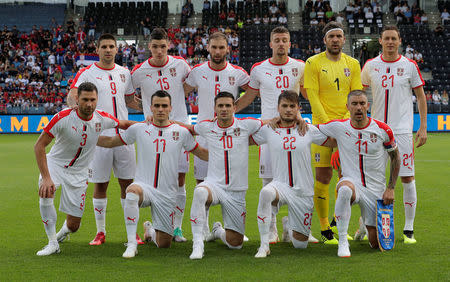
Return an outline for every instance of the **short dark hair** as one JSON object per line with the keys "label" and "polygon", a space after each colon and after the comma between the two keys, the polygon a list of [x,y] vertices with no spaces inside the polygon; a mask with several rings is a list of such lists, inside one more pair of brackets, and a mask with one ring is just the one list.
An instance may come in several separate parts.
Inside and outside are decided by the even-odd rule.
{"label": "short dark hair", "polygon": [[208,42],[210,42],[212,40],[217,40],[222,39],[226,41],[227,42],[228,42],[227,38],[225,34],[221,32],[214,32],[209,38]]}
{"label": "short dark hair", "polygon": [[164,28],[154,28],[151,34],[151,40],[168,40],[168,36],[167,33]]}
{"label": "short dark hair", "polygon": [[282,99],[286,100],[290,102],[292,102],[298,105],[299,103],[299,98],[298,94],[294,91],[290,90],[284,90],[286,91],[282,91],[278,98],[278,105],[280,105]]}
{"label": "short dark hair", "polygon": [[397,26],[393,25],[387,25],[383,27],[380,33],[380,38],[382,38],[382,36],[385,31],[392,30],[396,31],[399,37],[400,38],[401,38],[400,33],[400,31]]}
{"label": "short dark hair", "polygon": [[347,100],[347,104],[348,102],[349,101],[351,97],[356,96],[365,96],[367,99],[367,95],[365,91],[361,90],[355,90],[351,91],[348,95]]}
{"label": "short dark hair", "polygon": [[224,92],[219,92],[215,98],[214,99],[214,105],[216,105],[216,101],[221,98],[231,98],[233,101],[234,104],[235,98],[230,92],[222,91]]}
{"label": "short dark hair", "polygon": [[155,92],[151,97],[151,102],[153,105],[153,98],[156,97],[163,98],[168,97],[171,105],[171,98],[170,94],[166,91],[162,90],[159,90]]}
{"label": "short dark hair", "polygon": [[113,40],[117,46],[116,41],[116,40],[115,36],[109,33],[105,33],[101,35],[97,41],[97,47],[99,47],[101,42],[101,41],[106,40]]}
{"label": "short dark hair", "polygon": [[78,87],[77,91],[78,97],[82,94],[82,91],[90,92],[94,91],[98,96],[98,90],[95,84],[94,84],[90,82],[82,82]]}
{"label": "short dark hair", "polygon": [[290,35],[290,33],[288,29],[286,27],[282,26],[278,26],[273,29],[272,30],[270,34],[270,40],[271,40],[274,34],[283,34],[288,33],[286,34]]}
{"label": "short dark hair", "polygon": [[323,36],[325,36],[327,32],[331,30],[332,29],[339,28],[343,30],[344,32],[344,28],[342,24],[334,21],[331,21],[327,23],[322,30]]}

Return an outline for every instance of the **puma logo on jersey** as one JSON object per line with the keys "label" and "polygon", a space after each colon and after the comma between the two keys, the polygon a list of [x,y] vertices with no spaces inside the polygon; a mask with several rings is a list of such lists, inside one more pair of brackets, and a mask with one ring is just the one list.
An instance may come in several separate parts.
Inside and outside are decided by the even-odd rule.
{"label": "puma logo on jersey", "polygon": [[96,79],[102,80],[102,78],[100,77],[96,77]]}
{"label": "puma logo on jersey", "polygon": [[272,76],[272,74],[268,72],[266,72],[267,75]]}
{"label": "puma logo on jersey", "polygon": [[351,136],[348,132],[344,132],[347,134],[345,135]]}
{"label": "puma logo on jersey", "polygon": [[75,132],[77,132],[77,128],[73,126],[72,125],[72,130],[73,128]]}
{"label": "puma logo on jersey", "polygon": [[323,69],[322,68],[322,72],[328,73],[327,70]]}
{"label": "puma logo on jersey", "polygon": [[149,131],[145,130],[146,133],[150,136],[151,136],[151,133]]}
{"label": "puma logo on jersey", "polygon": [[206,76],[202,76],[202,79],[203,77],[206,81],[207,79],[207,77]]}
{"label": "puma logo on jersey", "polygon": [[147,74],[146,76],[152,78],[152,75],[151,74]]}

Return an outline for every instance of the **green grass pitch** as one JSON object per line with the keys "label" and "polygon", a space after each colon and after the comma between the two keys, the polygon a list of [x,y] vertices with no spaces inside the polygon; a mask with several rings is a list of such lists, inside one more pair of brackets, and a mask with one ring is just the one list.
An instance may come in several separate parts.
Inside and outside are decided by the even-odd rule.
{"label": "green grass pitch", "polygon": [[[401,183],[396,184],[395,225],[396,242],[394,250],[385,253],[369,249],[367,242],[350,242],[352,257],[347,259],[337,258],[337,246],[326,246],[322,244],[310,244],[306,250],[297,250],[287,243],[280,243],[271,246],[271,257],[257,261],[254,257],[259,245],[259,237],[256,218],[257,199],[261,184],[257,172],[258,163],[256,146],[250,149],[249,188],[247,195],[247,219],[246,234],[250,239],[241,250],[228,250],[222,242],[206,243],[204,260],[192,261],[188,258],[191,251],[191,241],[184,243],[174,243],[170,249],[159,250],[153,245],[139,246],[139,255],[130,261],[122,258],[126,236],[123,217],[119,199],[119,187],[116,180],[112,181],[108,190],[107,239],[105,244],[97,247],[87,245],[96,232],[92,204],[93,185],[89,185],[85,212],[80,230],[71,236],[70,240],[61,244],[61,254],[38,258],[35,253],[47,243],[39,212],[37,188],[38,171],[34,157],[33,145],[38,135],[0,135],[0,197],[2,201],[0,212],[0,281],[37,280],[189,280],[308,280],[377,280],[450,281],[448,227],[450,192],[449,178],[450,158],[450,134],[429,134],[428,143],[423,147],[416,150],[416,180],[418,191],[418,205],[415,226],[416,245],[405,245],[401,240],[404,218]],[[188,239],[192,238],[189,222],[189,213],[194,185],[192,169],[187,178],[187,206],[183,224],[185,235]],[[349,232],[353,233],[357,228],[357,220],[360,213],[358,207],[353,207]],[[221,219],[220,208],[213,207],[210,214],[210,227],[214,220]],[[319,237],[319,224],[316,214],[313,218],[313,235]],[[278,228],[281,235],[281,217],[288,213],[285,206],[278,217]],[[140,223],[151,215],[149,209],[142,209]],[[59,211],[57,229],[59,229],[65,217]],[[330,187],[330,194],[334,196],[335,177]],[[142,236],[142,224],[137,230]],[[61,192],[57,192],[56,206]],[[335,205],[332,199],[330,205]]]}

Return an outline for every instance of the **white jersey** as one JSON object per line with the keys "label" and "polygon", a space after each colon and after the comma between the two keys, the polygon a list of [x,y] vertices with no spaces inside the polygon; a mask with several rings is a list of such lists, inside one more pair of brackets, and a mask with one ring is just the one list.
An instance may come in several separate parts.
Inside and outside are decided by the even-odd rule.
{"label": "white jersey", "polygon": [[396,61],[384,61],[382,55],[367,61],[362,70],[361,75],[362,83],[364,87],[370,87],[372,91],[373,101],[371,111],[371,116],[388,124],[396,134],[412,133],[413,127],[413,112],[412,89],[420,87],[424,85],[424,81],[416,62],[401,55]]}
{"label": "white jersey", "polygon": [[391,151],[395,149],[396,145],[393,133],[390,127],[384,123],[375,119],[369,118],[369,124],[364,128],[359,129],[355,128],[351,125],[350,119],[329,121],[329,123],[318,125],[319,130],[326,135],[334,138],[337,140],[343,177],[349,177],[355,181],[359,180],[359,184],[374,192],[380,192],[385,190],[386,182],[385,172],[386,162],[386,156],[385,151]]}
{"label": "white jersey", "polygon": [[220,92],[225,91],[234,95],[236,100],[238,97],[238,88],[249,83],[249,77],[247,72],[243,68],[234,65],[227,62],[225,67],[223,69],[217,70],[212,69],[209,61],[208,61],[194,67],[186,79],[186,83],[191,86],[197,88],[198,98],[198,105],[199,111],[197,120],[201,121],[214,118],[214,97]]}
{"label": "white jersey", "polygon": [[118,127],[119,121],[111,115],[103,111],[95,110],[90,120],[85,120],[80,117],[77,110],[71,109],[65,109],[55,115],[43,130],[50,136],[55,139],[55,143],[47,155],[47,159],[53,162],[59,166],[78,173],[83,170],[86,170],[86,177],[88,174],[88,166],[93,157],[98,138],[104,129],[105,130]]}
{"label": "white jersey", "polygon": [[[98,90],[98,96],[97,109],[108,113],[120,120],[128,120],[128,112],[125,101],[125,96],[132,95],[134,94],[134,89],[131,82],[130,70],[116,64],[112,69],[105,69],[100,67],[97,63],[94,63],[80,70],[79,70],[72,83],[71,88],[78,88],[81,83],[88,82],[95,84]],[[111,130],[103,132],[103,135],[114,136],[118,131]]]}
{"label": "white jersey", "polygon": [[216,121],[206,120],[202,121],[194,126],[194,131],[206,139],[208,146],[209,156],[207,176],[204,182],[210,182],[225,190],[236,191],[246,191],[248,187],[248,158],[249,136],[253,134],[260,129],[262,122],[259,120],[251,118],[234,118],[233,124],[229,127],[223,128],[218,125]]}
{"label": "white jersey", "polygon": [[170,114],[170,119],[186,123],[188,122],[187,111],[185,101],[185,96],[183,86],[184,81],[190,70],[190,66],[188,64],[182,57],[174,56],[167,56],[167,62],[162,66],[155,66],[150,63],[151,58],[136,66],[131,73],[132,80],[134,88],[140,88],[141,92],[144,115],[147,116],[152,116],[151,107],[151,97],[156,91],[161,90],[167,91],[171,97],[172,110]]}
{"label": "white jersey", "polygon": [[273,169],[273,180],[287,184],[301,196],[314,196],[314,183],[311,165],[311,157],[310,148],[311,142],[321,146],[327,141],[328,137],[323,134],[314,125],[309,125],[309,129],[304,136],[300,136],[297,130],[297,126],[293,127],[272,129],[268,126],[264,126],[258,132],[251,136],[257,145],[267,144],[271,153],[272,167],[277,169]]}
{"label": "white jersey", "polygon": [[198,145],[191,133],[186,128],[176,124],[171,124],[164,127],[159,127],[155,125],[148,125],[144,123],[136,123],[120,134],[121,139],[126,144],[137,143],[137,170],[134,182],[142,182],[160,190],[165,193],[175,193],[178,188],[178,163],[181,150],[191,151],[195,149]]}
{"label": "white jersey", "polygon": [[249,87],[253,89],[258,90],[261,98],[261,119],[270,119],[278,116],[277,106],[278,102],[278,96],[285,90],[292,90],[299,94],[300,88],[303,84],[303,77],[305,65],[303,61],[288,57],[288,60],[283,64],[274,64],[268,59],[254,64],[251,69]]}

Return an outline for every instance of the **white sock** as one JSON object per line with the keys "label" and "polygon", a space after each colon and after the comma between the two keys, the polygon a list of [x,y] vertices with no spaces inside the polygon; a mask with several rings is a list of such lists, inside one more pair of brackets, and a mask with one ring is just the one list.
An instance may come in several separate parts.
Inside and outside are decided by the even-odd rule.
{"label": "white sock", "polygon": [[412,182],[408,183],[402,183],[403,185],[403,197],[405,213],[405,221],[404,230],[413,231],[413,227],[414,223],[416,207],[417,203],[417,195],[415,181],[414,179]]}
{"label": "white sock", "polygon": [[70,233],[73,233],[73,231],[68,228],[67,225],[66,220],[65,220],[61,228],[58,232],[57,236],[57,238],[59,234],[60,236],[60,234],[65,236],[66,235]]}
{"label": "white sock", "polygon": [[204,234],[208,234],[210,233],[209,220],[209,208],[208,206],[205,210],[205,214],[206,214],[205,220],[203,226],[203,232]]}
{"label": "white sock", "polygon": [[139,200],[139,195],[132,193],[127,193],[125,201],[124,210],[125,227],[126,227],[128,243],[131,244],[137,244],[136,237],[137,226],[139,219],[139,208],[138,204]]}
{"label": "white sock", "polygon": [[278,233],[277,228],[277,219],[276,217],[278,213],[278,206],[275,206],[271,205],[272,210],[271,215],[270,228],[270,232],[273,233]]}
{"label": "white sock", "polygon": [[122,210],[124,210],[125,202],[125,197],[124,199],[120,198],[120,199]]}
{"label": "white sock", "polygon": [[336,224],[338,231],[339,239],[343,238],[347,239],[348,227],[351,215],[351,205],[352,189],[345,185],[340,187],[338,193],[335,205],[335,212]]}
{"label": "white sock", "polygon": [[258,228],[260,233],[261,247],[269,248],[269,235],[272,213],[272,202],[276,197],[276,191],[273,187],[269,186],[265,186],[260,192],[258,205],[257,212],[257,216]]}
{"label": "white sock", "polygon": [[294,247],[295,248],[306,249],[308,244],[308,240],[304,241],[300,241],[296,239],[292,236],[292,230],[290,233],[290,236],[292,243]]}
{"label": "white sock", "polygon": [[183,186],[179,186],[176,195],[176,204],[175,213],[174,224],[174,228],[180,228],[181,230],[184,213],[186,202],[186,192],[184,184]]}
{"label": "white sock", "polygon": [[153,226],[149,229],[149,231],[151,238],[152,242],[158,247],[158,245],[156,239],[156,231]]}
{"label": "white sock", "polygon": [[93,198],[93,204],[95,217],[97,230],[97,233],[102,232],[106,234],[105,226],[106,216],[107,198]]}
{"label": "white sock", "polygon": [[205,205],[207,201],[209,193],[207,189],[203,187],[197,187],[194,191],[190,215],[191,228],[193,237],[193,242],[203,242],[203,230],[206,216],[206,212]]}
{"label": "white sock", "polygon": [[57,216],[53,201],[53,198],[40,198],[39,201],[40,210],[42,221],[44,225],[44,228],[48,238],[49,242],[56,242],[56,224]]}

